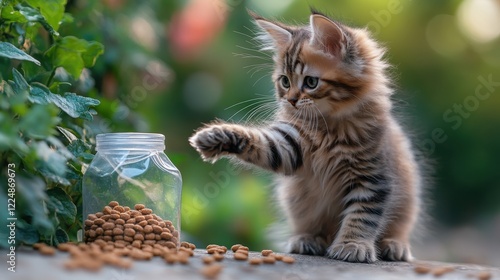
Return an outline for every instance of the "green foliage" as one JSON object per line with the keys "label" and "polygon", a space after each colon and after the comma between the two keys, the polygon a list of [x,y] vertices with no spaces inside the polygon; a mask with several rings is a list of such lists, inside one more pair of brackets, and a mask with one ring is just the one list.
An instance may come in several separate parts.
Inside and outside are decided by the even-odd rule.
{"label": "green foliage", "polygon": [[[81,176],[86,164],[92,159],[91,148],[92,135],[86,128],[85,121],[91,121],[96,112],[92,108],[100,104],[98,100],[85,96],[92,88],[71,87],[75,82],[91,84],[89,75],[82,78],[82,72],[86,68],[94,66],[96,60],[104,51],[103,45],[97,42],[91,42],[72,36],[61,36],[58,32],[60,26],[71,22],[72,16],[64,13],[67,0],[27,0],[25,1],[0,1],[0,160],[0,194],[2,219],[6,220],[8,216],[17,218],[16,245],[31,244],[41,241],[53,245],[70,240],[76,240],[76,234],[81,225],[78,210],[81,206]],[[7,246],[7,233],[5,227],[0,230],[0,246]],[[15,198],[15,211],[8,213],[6,204],[8,198]],[[15,197],[7,189],[8,178],[13,178],[15,183]]]}

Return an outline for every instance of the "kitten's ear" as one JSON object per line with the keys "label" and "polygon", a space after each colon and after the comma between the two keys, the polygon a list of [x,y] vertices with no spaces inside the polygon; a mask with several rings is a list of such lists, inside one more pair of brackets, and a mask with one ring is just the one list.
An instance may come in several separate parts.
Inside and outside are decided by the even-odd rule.
{"label": "kitten's ear", "polygon": [[252,12],[249,12],[254,19],[257,25],[262,29],[263,33],[259,35],[258,39],[262,41],[263,45],[262,50],[274,50],[282,47],[288,45],[292,39],[292,35],[290,31],[283,26],[277,23],[270,21],[259,16]]}
{"label": "kitten's ear", "polygon": [[312,34],[310,42],[311,45],[314,46],[327,53],[337,57],[342,55],[342,50],[346,43],[347,39],[341,27],[331,20],[324,16],[320,14],[313,14],[310,18],[310,23]]}

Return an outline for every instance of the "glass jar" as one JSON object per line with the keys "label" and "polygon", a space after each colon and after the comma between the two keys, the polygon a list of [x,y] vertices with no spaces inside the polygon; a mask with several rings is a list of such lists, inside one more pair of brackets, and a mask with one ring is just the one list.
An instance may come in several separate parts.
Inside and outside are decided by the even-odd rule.
{"label": "glass jar", "polygon": [[[96,155],[84,174],[82,191],[83,201],[83,214],[84,224],[91,223],[88,219],[96,219],[95,213],[103,218],[109,218],[111,210],[108,206],[115,207],[116,202],[126,209],[116,208],[121,212],[126,211],[129,215],[121,216],[126,218],[141,214],[148,219],[154,218],[171,229],[167,231],[172,235],[172,240],[178,247],[180,239],[180,216],[182,181],[181,174],[165,154],[164,136],[160,134],[142,133],[111,133],[96,135]],[[91,227],[87,225],[84,233],[85,241],[92,241],[97,237],[89,238],[88,231]],[[143,207],[137,204],[143,204],[146,210],[138,209]],[[129,219],[128,223],[134,223],[134,219]],[[113,218],[110,222],[117,222]]]}

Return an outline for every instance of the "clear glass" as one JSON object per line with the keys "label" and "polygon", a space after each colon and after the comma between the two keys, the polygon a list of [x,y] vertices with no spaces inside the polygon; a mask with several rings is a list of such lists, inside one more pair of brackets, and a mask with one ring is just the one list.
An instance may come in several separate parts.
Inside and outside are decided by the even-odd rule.
{"label": "clear glass", "polygon": [[163,151],[165,147],[164,142],[165,138],[162,134],[140,133],[111,133],[97,135],[96,142],[96,155],[84,174],[82,191],[83,201],[83,221],[90,215],[102,211],[104,207],[112,201],[116,201],[122,206],[127,206],[133,209],[135,204],[142,204],[149,208],[162,219],[171,221],[179,233],[178,239],[180,242],[180,217],[182,182],[181,174],[168,158]]}

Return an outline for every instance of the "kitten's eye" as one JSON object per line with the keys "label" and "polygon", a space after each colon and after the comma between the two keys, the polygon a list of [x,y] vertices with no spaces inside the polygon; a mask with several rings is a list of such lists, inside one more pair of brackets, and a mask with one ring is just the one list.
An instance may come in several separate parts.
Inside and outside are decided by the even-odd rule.
{"label": "kitten's eye", "polygon": [[280,80],[281,80],[281,84],[283,87],[288,89],[290,86],[290,81],[288,77],[283,75]]}
{"label": "kitten's eye", "polygon": [[304,85],[309,89],[315,89],[318,85],[318,78],[316,77],[306,76],[304,80]]}

